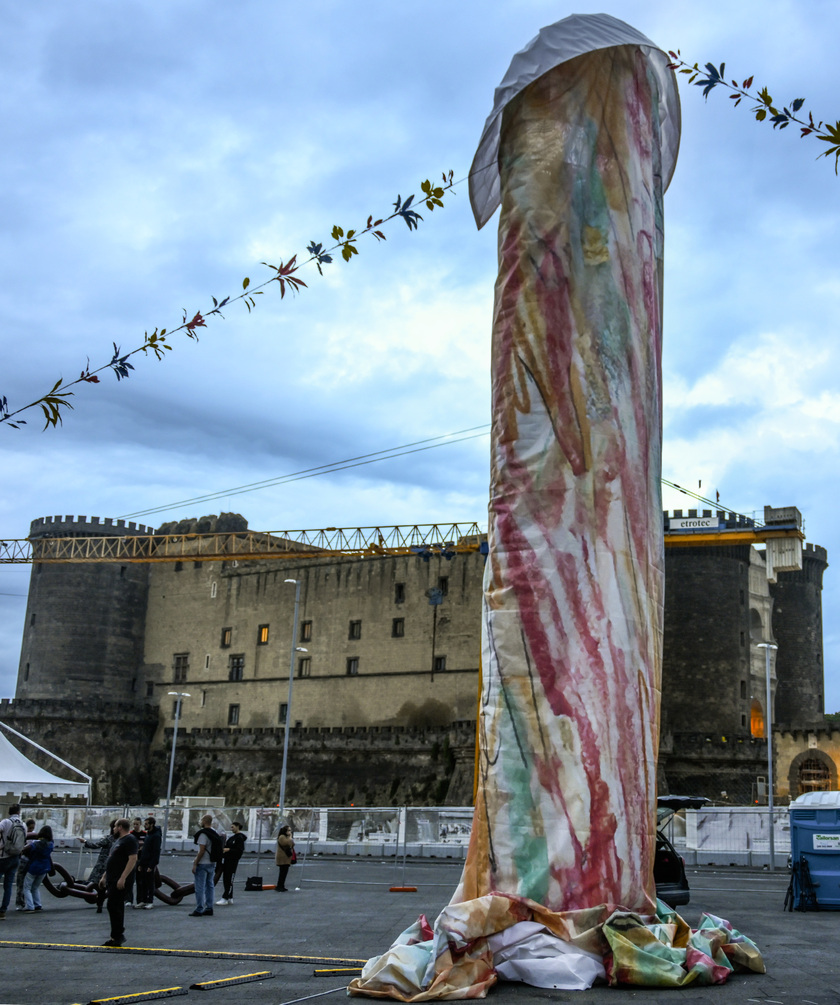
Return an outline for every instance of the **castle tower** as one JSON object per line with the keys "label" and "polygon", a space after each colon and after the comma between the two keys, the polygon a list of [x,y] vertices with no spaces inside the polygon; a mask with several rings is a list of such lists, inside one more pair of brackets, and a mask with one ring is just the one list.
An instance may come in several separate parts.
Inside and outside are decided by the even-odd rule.
{"label": "castle tower", "polygon": [[[147,595],[148,565],[135,563],[34,563],[32,568],[16,694],[18,699],[53,699],[89,702],[132,702],[143,685],[137,675],[141,666]],[[134,535],[152,533],[152,529],[119,520],[66,516],[37,519],[31,525],[30,538]]]}
{"label": "castle tower", "polygon": [[772,620],[773,635],[779,647],[776,656],[777,686],[775,704],[775,724],[780,729],[806,729],[824,726],[824,685],[821,599],[823,573],[828,566],[826,549],[807,543],[802,552],[803,566],[799,571],[778,572],[776,584],[770,584],[770,593],[774,600]]}

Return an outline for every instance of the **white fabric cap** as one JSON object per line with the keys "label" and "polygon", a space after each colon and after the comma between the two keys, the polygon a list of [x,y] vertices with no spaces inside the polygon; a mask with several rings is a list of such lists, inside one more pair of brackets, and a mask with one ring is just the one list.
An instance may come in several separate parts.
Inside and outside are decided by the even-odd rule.
{"label": "white fabric cap", "polygon": [[542,29],[524,48],[514,55],[509,68],[495,94],[494,106],[487,120],[470,170],[469,187],[471,203],[478,228],[486,224],[500,204],[501,195],[498,162],[502,113],[506,105],[529,84],[560,64],[587,52],[619,45],[639,45],[646,54],[659,81],[663,184],[663,192],[670,183],[676,163],[680,141],[681,117],[679,94],[674,72],[668,69],[670,57],[639,31],[622,21],[607,14],[580,15],[574,14]]}

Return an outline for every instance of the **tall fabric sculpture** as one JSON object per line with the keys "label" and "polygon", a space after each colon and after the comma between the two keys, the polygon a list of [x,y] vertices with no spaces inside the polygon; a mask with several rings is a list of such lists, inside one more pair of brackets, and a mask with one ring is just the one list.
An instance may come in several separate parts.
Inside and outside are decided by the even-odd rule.
{"label": "tall fabric sculpture", "polygon": [[[758,955],[712,920],[716,949],[701,936],[702,966],[686,966],[690,932],[675,915],[657,919],[653,872],[663,589],[663,542],[661,496],[661,346],[663,227],[662,198],[674,168],[679,138],[679,99],[667,56],[633,28],[606,15],[571,17],[545,29],[515,58],[498,92],[471,171],[471,200],[479,228],[501,207],[493,333],[492,464],[482,636],[484,683],[480,712],[480,777],[471,839],[461,885],[433,929],[410,929],[393,949],[370,963],[350,991],[412,999],[479,996],[513,959],[520,978],[552,986],[584,986],[598,976],[650,985],[721,979],[729,972],[722,946],[738,943],[741,963]],[[635,949],[660,936],[664,921],[678,958],[667,977],[641,963]],[[580,952],[545,968],[545,938]],[[575,975],[558,982],[570,965]]]}

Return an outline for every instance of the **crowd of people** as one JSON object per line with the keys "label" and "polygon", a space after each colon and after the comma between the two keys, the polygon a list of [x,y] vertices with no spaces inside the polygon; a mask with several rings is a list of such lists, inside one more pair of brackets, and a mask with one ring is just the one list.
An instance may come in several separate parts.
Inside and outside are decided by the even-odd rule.
{"label": "crowd of people", "polygon": [[[125,906],[147,910],[153,907],[162,847],[162,832],[151,814],[145,820],[121,818],[111,821],[108,833],[98,840],[79,838],[86,848],[100,851],[88,879],[89,888],[96,893],[97,912],[107,909],[111,930],[105,946],[114,947],[125,944]],[[53,833],[48,825],[35,832],[36,820],[21,821],[19,804],[9,807],[9,815],[0,822],[0,877],[3,881],[0,920],[4,920],[16,888],[16,909],[29,912],[41,911],[40,887],[44,877],[52,872]],[[214,915],[215,884],[221,879],[223,886],[221,898],[215,901],[216,906],[232,905],[236,870],[245,849],[246,835],[239,821],[232,822],[232,834],[224,835],[213,828],[213,817],[208,814],[201,818],[201,826],[194,836],[196,850],[192,865],[196,906],[190,916],[205,917]],[[288,870],[296,860],[290,826],[285,825],[278,832],[275,853],[278,876],[274,890],[285,893]]]}

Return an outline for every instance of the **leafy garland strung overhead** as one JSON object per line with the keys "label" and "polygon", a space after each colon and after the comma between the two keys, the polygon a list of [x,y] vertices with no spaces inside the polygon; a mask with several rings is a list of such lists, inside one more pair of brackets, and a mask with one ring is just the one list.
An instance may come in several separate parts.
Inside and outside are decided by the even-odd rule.
{"label": "leafy garland strung overhead", "polygon": [[833,125],[814,120],[813,116],[809,111],[807,120],[797,116],[805,102],[805,98],[797,98],[780,109],[776,106],[766,87],[752,94],[754,76],[750,76],[739,85],[736,80],[726,81],[725,76],[725,62],[718,67],[711,63],[706,63],[703,71],[696,62],[691,66],[681,59],[680,50],[668,52],[672,60],[668,67],[690,77],[687,83],[702,87],[706,99],[714,88],[721,86],[730,91],[729,98],[734,101],[734,108],[745,98],[756,103],[751,109],[757,121],[769,121],[774,128],[785,129],[792,121],[800,125],[800,138],[810,135],[830,145],[818,157],[835,156],[835,174],[838,174],[838,164],[840,160],[840,120]]}
{"label": "leafy garland strung overhead", "polygon": [[[322,266],[333,263],[333,253],[340,252],[344,261],[349,262],[358,252],[358,240],[370,234],[379,242],[387,239],[380,228],[400,217],[411,230],[416,230],[423,218],[415,207],[414,194],[404,200],[398,195],[391,214],[382,218],[368,217],[366,224],[361,230],[347,230],[335,225],[331,233],[334,244],[328,247],[313,241],[306,249],[311,256],[298,264],[296,255],[283,264],[260,263],[275,272],[268,280],[252,288],[250,278],[242,279],[242,293],[219,300],[212,296],[213,308],[204,312],[198,311],[188,320],[188,311],[184,311],[181,324],[172,329],[156,328],[150,333],[145,331],[143,344],[124,354],[114,342],[112,359],[92,371],[89,360],[78,378],[65,382],[61,377],[45,395],[11,412],[6,396],[0,394],[0,423],[18,430],[27,421],[16,417],[31,408],[40,407],[45,417],[45,429],[63,422],[62,409],[73,409],[70,399],[75,393],[71,388],[80,383],[100,383],[99,373],[110,369],[118,380],[127,379],[134,367],[129,358],[139,353],[153,353],[158,360],[174,347],[169,343],[174,334],[181,332],[198,342],[197,328],[206,327],[207,319],[214,315],[222,316],[222,309],[242,300],[249,313],[256,307],[255,296],[263,294],[265,288],[275,282],[279,284],[282,299],[287,291],[294,293],[308,285],[295,274],[302,267],[313,262],[322,276]],[[430,211],[443,206],[444,194],[454,187],[453,170],[442,175],[442,185],[435,185],[428,180],[422,181],[420,201]]]}
{"label": "leafy garland strung overhead", "polygon": [[[44,429],[64,421],[60,410],[74,407],[69,400],[75,393],[71,388],[80,383],[100,383],[99,373],[111,369],[118,380],[129,378],[133,365],[129,359],[138,353],[153,353],[158,360],[173,348],[169,341],[174,334],[184,331],[189,338],[198,341],[197,328],[206,327],[207,318],[220,314],[223,308],[242,300],[249,312],[256,306],[255,296],[263,293],[265,288],[275,281],[279,284],[282,300],[287,290],[293,293],[308,285],[295,274],[302,266],[313,263],[322,275],[322,266],[333,263],[333,253],[340,251],[344,261],[349,262],[358,252],[357,243],[362,236],[371,235],[379,241],[387,239],[380,228],[396,218],[402,218],[410,230],[416,230],[423,218],[415,208],[413,194],[404,201],[398,196],[391,214],[380,219],[369,216],[364,229],[345,231],[336,225],[330,234],[335,243],[328,247],[313,241],[306,249],[310,257],[298,264],[296,255],[277,266],[262,262],[275,273],[266,281],[252,288],[248,277],[242,281],[242,293],[219,300],[213,297],[213,309],[203,312],[197,311],[188,321],[188,311],[184,311],[182,323],[174,329],[155,328],[151,334],[145,331],[143,344],[124,354],[114,342],[112,359],[91,371],[89,360],[77,379],[65,382],[61,377],[45,395],[11,412],[6,396],[0,394],[0,423],[18,430],[27,421],[15,417],[32,408],[40,407],[46,419]],[[669,51],[671,69],[688,76],[688,83],[701,87],[706,98],[718,85],[728,89],[736,108],[745,97],[754,103],[752,110],[757,121],[770,121],[774,128],[784,129],[792,122],[799,124],[801,138],[810,135],[830,145],[819,156],[835,156],[835,174],[840,164],[840,121],[832,125],[815,120],[809,111],[807,120],[797,116],[806,100],[799,97],[779,110],[766,87],[752,93],[753,76],[740,83],[725,80],[725,64],[707,63],[702,70],[697,63],[687,65],[678,51]],[[442,175],[443,185],[433,185],[428,179],[421,184],[421,202],[430,211],[443,206],[444,195],[454,187],[453,170]]]}

